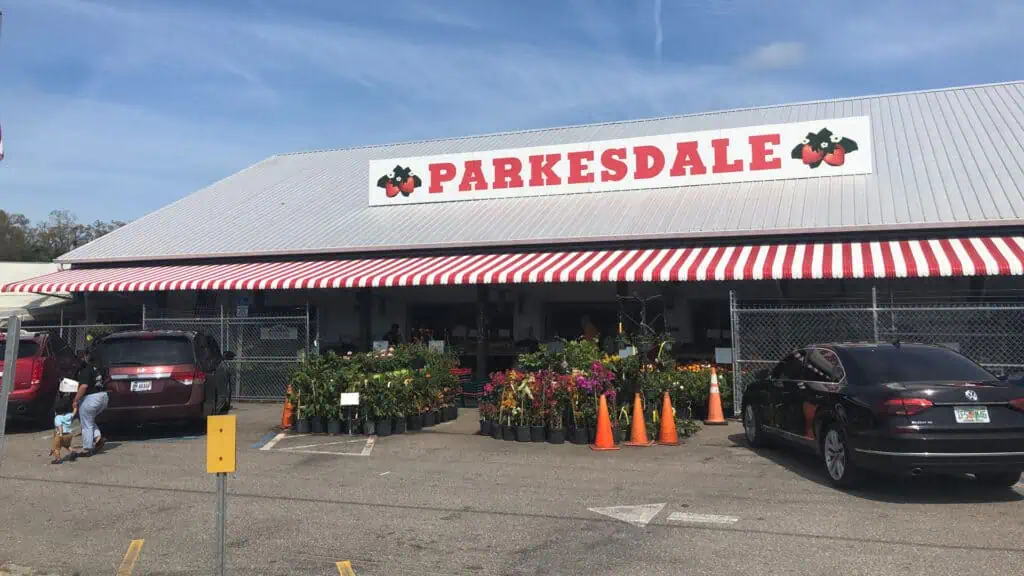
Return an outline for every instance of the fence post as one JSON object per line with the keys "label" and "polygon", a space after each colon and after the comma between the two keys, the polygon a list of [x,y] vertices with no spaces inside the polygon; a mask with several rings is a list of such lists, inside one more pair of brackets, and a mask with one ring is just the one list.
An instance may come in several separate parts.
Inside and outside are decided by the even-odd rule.
{"label": "fence post", "polygon": [[732,358],[732,369],[734,414],[741,417],[742,396],[741,383],[742,376],[739,369],[740,339],[739,313],[737,309],[737,300],[735,290],[730,290],[729,295],[731,332]]}
{"label": "fence post", "polygon": [[310,356],[310,307],[307,299],[305,306],[305,346],[304,357]]}
{"label": "fence post", "polygon": [[147,318],[146,311],[146,304],[144,303],[143,302],[141,311],[142,317],[141,315],[142,320],[141,324],[142,330],[146,330],[146,322]]}
{"label": "fence post", "polygon": [[872,284],[872,303],[873,325],[874,340],[876,343],[880,342],[879,335],[878,305],[877,296],[877,287]]}

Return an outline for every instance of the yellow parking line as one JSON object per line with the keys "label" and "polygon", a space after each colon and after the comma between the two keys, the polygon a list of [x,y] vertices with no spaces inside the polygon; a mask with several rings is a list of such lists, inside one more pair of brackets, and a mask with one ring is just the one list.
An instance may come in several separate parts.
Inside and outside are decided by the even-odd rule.
{"label": "yellow parking line", "polygon": [[355,572],[352,567],[351,562],[346,560],[347,561],[340,561],[335,564],[339,572],[340,576],[357,576]]}
{"label": "yellow parking line", "polygon": [[131,541],[131,543],[121,563],[116,576],[131,576],[135,564],[140,556],[144,541],[143,539],[136,539]]}

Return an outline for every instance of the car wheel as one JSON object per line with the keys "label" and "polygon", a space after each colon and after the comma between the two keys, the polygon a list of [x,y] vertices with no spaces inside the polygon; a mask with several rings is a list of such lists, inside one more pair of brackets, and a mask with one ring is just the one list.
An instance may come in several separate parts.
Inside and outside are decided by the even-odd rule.
{"label": "car wheel", "polygon": [[826,474],[833,485],[844,488],[851,488],[858,483],[860,475],[851,458],[851,451],[848,445],[845,433],[838,424],[832,423],[827,429],[822,444],[822,455]]}
{"label": "car wheel", "polygon": [[232,391],[229,382],[229,384],[226,388],[225,400],[222,408],[221,409],[221,414],[227,414],[230,410],[232,406]]}
{"label": "car wheel", "polygon": [[744,407],[743,416],[744,435],[748,445],[755,449],[763,447],[767,444],[762,426],[760,412],[754,405],[748,404]]}
{"label": "car wheel", "polygon": [[1022,473],[1020,470],[1012,470],[993,473],[976,474],[976,479],[981,483],[993,487],[1012,487],[1020,481]]}

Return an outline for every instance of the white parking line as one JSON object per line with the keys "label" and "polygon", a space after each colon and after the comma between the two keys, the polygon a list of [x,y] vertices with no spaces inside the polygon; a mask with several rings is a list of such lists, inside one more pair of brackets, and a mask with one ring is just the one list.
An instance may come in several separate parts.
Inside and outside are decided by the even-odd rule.
{"label": "white parking line", "polygon": [[[259,449],[265,451],[270,450],[281,440],[289,436],[286,432],[282,432],[278,434],[266,444]],[[295,435],[291,437],[296,437],[309,436],[307,433],[303,435]]]}
{"label": "white parking line", "polygon": [[737,517],[708,514],[701,514],[682,512],[674,512],[669,516],[668,521],[672,522],[693,523],[718,524],[727,525],[736,523],[740,519]]}
{"label": "white parking line", "polygon": [[[314,438],[312,434],[290,434],[281,432],[259,449],[261,451],[272,451],[305,454],[313,454],[339,456],[370,456],[377,437],[373,436],[364,438],[348,439],[329,442],[306,444],[294,446],[277,447],[283,439]],[[343,444],[356,444],[365,443],[359,453],[345,452],[335,452],[319,449],[325,447]]]}
{"label": "white parking line", "polygon": [[359,438],[361,439],[339,441],[335,442],[309,444],[305,445],[283,448],[278,449],[284,451],[289,451],[335,445],[357,443],[366,443],[366,438]]}

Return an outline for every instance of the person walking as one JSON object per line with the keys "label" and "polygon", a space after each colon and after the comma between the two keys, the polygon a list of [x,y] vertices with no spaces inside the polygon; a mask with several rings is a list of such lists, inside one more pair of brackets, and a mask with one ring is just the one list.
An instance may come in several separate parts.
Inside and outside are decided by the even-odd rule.
{"label": "person walking", "polygon": [[80,383],[72,405],[77,411],[80,418],[83,442],[83,451],[82,456],[91,456],[101,451],[105,443],[105,439],[95,421],[97,416],[107,408],[109,400],[102,373],[94,365],[89,351],[83,351],[80,357],[81,363],[76,373],[75,379]]}

